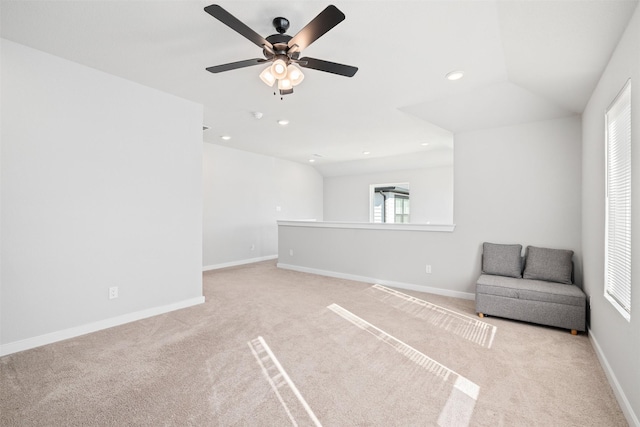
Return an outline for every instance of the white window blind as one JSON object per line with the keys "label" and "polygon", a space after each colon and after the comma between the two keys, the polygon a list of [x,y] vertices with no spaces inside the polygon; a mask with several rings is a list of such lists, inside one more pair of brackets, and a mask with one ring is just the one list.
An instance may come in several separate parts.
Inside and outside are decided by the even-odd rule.
{"label": "white window blind", "polygon": [[605,113],[606,127],[606,215],[605,238],[605,296],[626,319],[630,321],[631,307],[631,129],[631,84],[630,79]]}

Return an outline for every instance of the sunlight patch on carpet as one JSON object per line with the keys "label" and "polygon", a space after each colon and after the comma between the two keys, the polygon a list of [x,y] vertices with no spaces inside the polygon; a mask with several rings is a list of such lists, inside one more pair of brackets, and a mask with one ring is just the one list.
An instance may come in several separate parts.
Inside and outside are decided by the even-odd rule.
{"label": "sunlight patch on carpet", "polygon": [[294,426],[298,426],[297,419],[306,418],[304,414],[300,415],[302,413],[300,406],[302,407],[315,426],[321,427],[321,424],[312,410],[273,353],[263,338],[259,337],[247,343],[260,366],[265,377],[269,383],[286,412]]}
{"label": "sunlight patch on carpet", "polygon": [[487,348],[491,348],[497,330],[496,326],[491,325],[476,318],[465,315],[429,302],[381,285],[375,284],[370,288],[380,295],[383,302],[387,302],[394,307],[399,309],[415,317],[429,321],[432,324],[474,343]]}
{"label": "sunlight patch on carpet", "polygon": [[468,426],[472,416],[475,405],[479,392],[479,386],[465,378],[460,376],[457,379],[455,384],[445,405],[438,418],[438,425],[442,427],[451,427]]}
{"label": "sunlight patch on carpet", "polygon": [[401,354],[417,365],[423,368],[446,383],[450,379],[455,379],[450,395],[441,412],[438,419],[438,425],[442,427],[459,427],[468,426],[479,394],[480,386],[431,358],[407,344],[394,337],[335,303],[328,306],[327,308],[359,328],[369,333]]}

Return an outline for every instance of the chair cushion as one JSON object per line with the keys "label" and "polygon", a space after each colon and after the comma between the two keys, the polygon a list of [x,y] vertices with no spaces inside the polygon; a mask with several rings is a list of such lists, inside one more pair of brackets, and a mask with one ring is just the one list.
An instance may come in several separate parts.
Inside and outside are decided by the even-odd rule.
{"label": "chair cushion", "polygon": [[518,278],[522,277],[522,264],[521,257],[522,245],[518,244],[495,244],[486,242],[483,244],[482,267],[482,273],[487,274]]}
{"label": "chair cushion", "polygon": [[526,255],[524,272],[522,277],[526,279],[531,279],[568,284],[572,284],[572,261],[573,251],[569,250],[542,248],[532,246],[528,246]]}

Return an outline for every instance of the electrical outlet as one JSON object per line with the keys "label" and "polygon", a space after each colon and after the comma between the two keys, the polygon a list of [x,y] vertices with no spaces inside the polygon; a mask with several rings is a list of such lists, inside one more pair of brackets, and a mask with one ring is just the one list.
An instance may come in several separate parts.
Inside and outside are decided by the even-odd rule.
{"label": "electrical outlet", "polygon": [[431,265],[426,265],[426,266],[425,270],[427,274],[431,274],[432,272],[432,270]]}
{"label": "electrical outlet", "polygon": [[109,290],[109,299],[113,299],[118,298],[118,287],[110,287]]}

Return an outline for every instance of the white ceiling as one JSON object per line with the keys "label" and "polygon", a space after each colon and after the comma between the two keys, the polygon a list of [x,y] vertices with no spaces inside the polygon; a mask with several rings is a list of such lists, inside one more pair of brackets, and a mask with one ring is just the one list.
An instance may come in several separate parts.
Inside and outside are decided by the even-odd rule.
{"label": "white ceiling", "polygon": [[[632,13],[638,0],[525,0],[339,1],[334,3],[347,18],[305,50],[302,55],[360,67],[353,79],[303,68],[305,81],[282,100],[258,79],[262,65],[211,75],[205,67],[262,56],[259,48],[203,11],[212,1],[23,1],[1,1],[1,37],[203,104],[206,108],[204,141],[305,163],[317,153],[315,167],[324,174],[335,175],[350,169],[364,170],[365,158],[381,158],[371,164],[411,164],[410,159],[428,159],[432,150],[435,158],[451,145],[451,133],[564,117],[581,113]],[[289,35],[294,35],[330,3],[314,1],[226,1],[219,4],[262,36],[275,33],[270,21],[278,15],[290,19]],[[465,78],[454,83],[443,78],[449,71],[465,70]],[[291,121],[285,128],[275,123],[282,117]],[[252,112],[263,112],[262,120],[255,119]],[[233,137],[227,142],[219,138],[224,134]]]}

